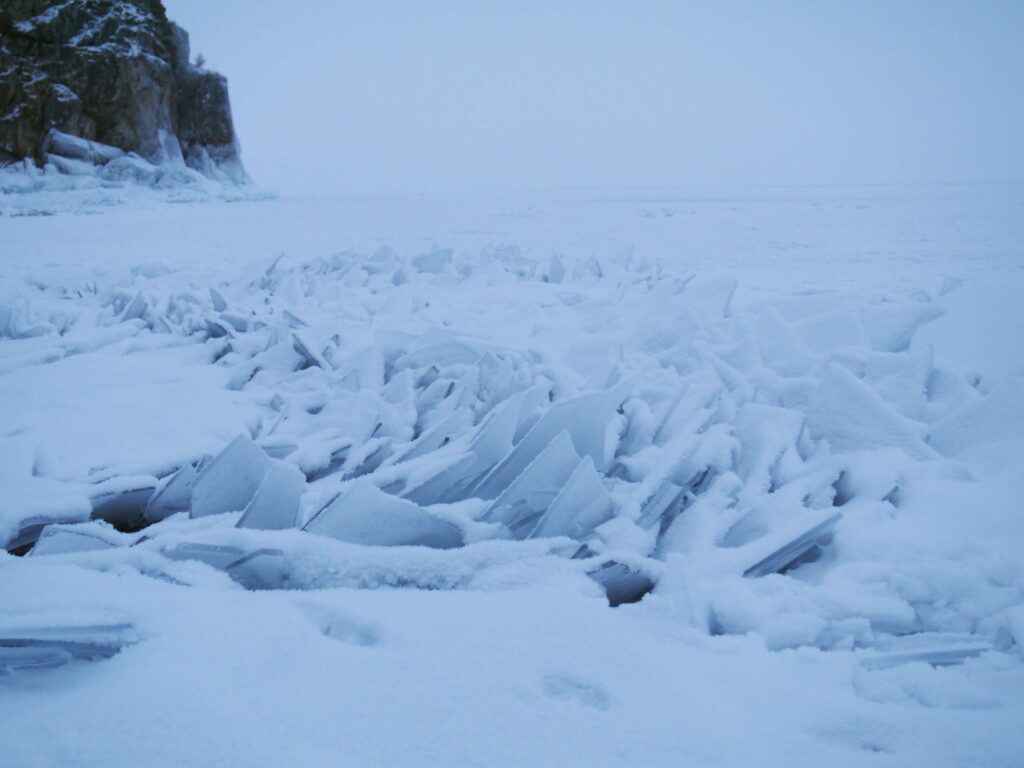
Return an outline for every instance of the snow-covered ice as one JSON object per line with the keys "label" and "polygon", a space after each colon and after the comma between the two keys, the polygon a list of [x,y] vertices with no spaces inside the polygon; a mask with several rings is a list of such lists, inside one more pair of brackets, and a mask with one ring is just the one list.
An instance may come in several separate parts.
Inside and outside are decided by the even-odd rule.
{"label": "snow-covered ice", "polygon": [[1024,515],[1024,185],[575,190],[497,197],[225,200],[83,183],[70,190],[38,178],[30,190],[0,197],[0,536],[16,554],[0,554],[0,721],[11,765],[767,765],[1016,765],[1024,761]]}

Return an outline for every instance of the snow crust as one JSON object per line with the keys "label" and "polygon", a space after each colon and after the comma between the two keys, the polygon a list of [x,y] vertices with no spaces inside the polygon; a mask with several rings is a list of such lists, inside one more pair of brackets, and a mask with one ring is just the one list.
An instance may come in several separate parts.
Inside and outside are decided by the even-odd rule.
{"label": "snow crust", "polygon": [[[1012,765],[1024,759],[1018,725],[1024,712],[1024,480],[1024,289],[1020,187],[898,189],[571,192],[491,200],[283,200],[167,204],[141,190],[123,208],[43,189],[2,198],[0,281],[0,539],[34,546],[28,558],[0,555],[1,730],[14,765],[120,764],[583,765]],[[112,724],[141,710],[147,716],[125,730]]]}

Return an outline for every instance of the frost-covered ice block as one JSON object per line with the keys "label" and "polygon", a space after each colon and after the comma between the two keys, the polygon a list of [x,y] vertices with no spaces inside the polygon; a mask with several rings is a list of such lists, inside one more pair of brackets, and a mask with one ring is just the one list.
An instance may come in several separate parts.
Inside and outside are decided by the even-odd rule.
{"label": "frost-covered ice block", "polygon": [[307,365],[312,366],[316,366],[326,371],[331,371],[332,367],[326,359],[319,353],[315,349],[311,342],[304,336],[295,331],[292,332],[293,347],[303,358]]}
{"label": "frost-covered ice block", "polygon": [[865,306],[863,312],[865,330],[873,348],[877,350],[892,352],[902,352],[909,348],[915,332],[921,326],[939,317],[943,313],[943,309],[929,302],[915,302],[911,303],[884,303]]}
{"label": "frost-covered ice block", "polygon": [[523,395],[518,393],[508,398],[496,406],[484,421],[479,430],[470,443],[469,450],[478,460],[479,471],[484,471],[495,464],[508,454],[514,444],[515,433],[521,418],[523,402]]}
{"label": "frost-covered ice block", "polygon": [[473,422],[472,410],[467,407],[457,409],[434,426],[424,432],[410,448],[399,460],[404,461],[428,454],[439,449],[461,433],[470,428]]}
{"label": "frost-covered ice block", "polygon": [[991,645],[986,647],[974,647],[925,650],[915,652],[882,654],[874,655],[863,659],[860,664],[867,669],[886,669],[910,663],[921,662],[934,666],[950,666],[962,663],[970,658],[974,658],[991,649]]}
{"label": "frost-covered ice block", "polygon": [[434,329],[425,333],[411,345],[410,351],[398,357],[394,363],[396,370],[408,368],[418,369],[433,366],[441,367],[451,365],[475,363],[481,355],[466,345],[456,340],[446,331]]}
{"label": "frost-covered ice block", "polygon": [[222,312],[227,309],[228,305],[221,293],[211,286],[209,292],[214,310],[218,312]]}
{"label": "frost-covered ice block", "polygon": [[51,668],[60,666],[74,659],[90,660],[110,657],[116,654],[121,648],[135,640],[132,626],[128,624],[38,627],[25,627],[11,626],[8,619],[0,628],[0,674],[7,674],[14,671]]}
{"label": "frost-covered ice block", "polygon": [[147,307],[147,303],[141,292],[138,292],[131,301],[127,305],[118,318],[123,322],[130,320],[142,318],[145,314]]}
{"label": "frost-covered ice block", "polygon": [[318,468],[308,468],[308,479],[311,481],[325,477],[335,473],[344,468],[352,449],[352,444],[343,444],[333,449],[329,454],[326,465]]}
{"label": "frost-covered ice block", "polygon": [[153,492],[147,503],[143,514],[147,522],[154,523],[164,519],[173,514],[189,510],[192,486],[197,476],[195,469],[189,464],[185,464],[175,472],[161,480]]}
{"label": "frost-covered ice block", "polygon": [[295,437],[290,435],[269,435],[260,438],[255,441],[257,445],[270,457],[278,460],[283,459],[294,453],[298,448],[299,444]]}
{"label": "frost-covered ice block", "polygon": [[525,538],[542,513],[547,509],[580,464],[580,457],[576,452],[568,432],[564,431],[558,433],[542,451],[524,469],[492,504],[483,517],[487,522],[497,522],[508,526],[518,538]]}
{"label": "frost-covered ice block", "polygon": [[220,315],[220,320],[225,323],[238,333],[245,333],[249,331],[249,318],[236,313],[222,312]]}
{"label": "frost-covered ice block", "polygon": [[836,512],[772,552],[744,571],[743,577],[759,577],[778,572],[819,545],[820,541],[829,534],[834,526],[842,517],[842,513]]}
{"label": "frost-covered ice block", "polygon": [[457,459],[454,463],[446,466],[432,477],[416,486],[404,490],[401,495],[405,498],[417,504],[426,505],[441,502],[460,500],[466,496],[464,492],[465,487],[480,474],[473,471],[477,463],[477,458],[470,454],[466,454]]}
{"label": "frost-covered ice block", "polygon": [[20,526],[14,536],[6,542],[5,547],[8,552],[21,553],[36,542],[45,528],[49,525],[80,522],[80,520],[72,516],[46,515],[36,515],[24,519],[20,522]]}
{"label": "frost-covered ice block", "polygon": [[740,408],[735,421],[734,434],[741,447],[736,461],[735,472],[745,482],[744,494],[753,491],[765,492],[770,487],[772,470],[788,450],[795,450],[804,426],[804,415],[793,410],[755,403],[747,403]]}
{"label": "frost-covered ice block", "polygon": [[438,249],[413,258],[412,265],[415,270],[422,273],[430,273],[434,274],[442,272],[444,268],[452,263],[453,249],[449,248],[445,249]]}
{"label": "frost-covered ice block", "polygon": [[336,497],[319,511],[304,527],[306,531],[356,544],[390,546],[419,545],[442,549],[457,547],[463,543],[462,533],[455,525],[436,517],[412,502],[386,494],[368,480],[360,479],[352,482]]}
{"label": "frost-covered ice block", "polygon": [[1024,436],[1024,378],[1008,378],[998,383],[980,400],[966,403],[932,426],[930,444],[946,455],[955,455],[972,447],[986,443],[1004,440],[1017,440]]}
{"label": "frost-covered ice block", "polygon": [[568,480],[561,489],[530,535],[532,537],[547,537],[564,536],[580,539],[612,516],[613,503],[594,466],[591,457],[583,458]]}
{"label": "frost-covered ice block", "polygon": [[230,565],[245,556],[246,552],[242,548],[234,546],[187,542],[182,542],[164,551],[164,555],[173,560],[194,560],[205,563],[220,570],[224,570]]}
{"label": "frost-covered ice block", "polygon": [[105,537],[92,526],[102,525],[99,523],[66,526],[58,525],[49,525],[43,530],[31,551],[31,556],[49,555],[109,549],[118,546],[115,542],[110,541],[109,537]]}
{"label": "frost-covered ice block", "polygon": [[550,408],[533,426],[511,453],[488,474],[473,492],[482,498],[493,498],[500,494],[553,439],[562,432],[568,434],[578,454],[591,456],[599,473],[606,471],[611,458],[606,451],[607,427],[623,398],[618,388],[608,391],[585,395],[558,403]]}
{"label": "frost-covered ice block", "polygon": [[383,462],[391,456],[391,438],[383,438],[370,441],[374,443],[373,448],[362,456],[359,460],[350,462],[346,461],[346,464],[351,463],[351,467],[347,467],[343,475],[352,478],[357,478],[373,472],[380,467]]}
{"label": "frost-covered ice block", "polygon": [[267,471],[260,485],[237,524],[238,528],[283,529],[295,527],[301,497],[306,488],[306,479],[302,471],[293,465],[275,461]]}
{"label": "frost-covered ice block", "polygon": [[868,669],[885,669],[909,663],[923,662],[933,666],[946,666],[958,664],[994,649],[989,641],[971,635],[937,632],[924,632],[908,635],[881,639],[870,644],[870,651],[861,661],[861,665]]}
{"label": "frost-covered ice block", "polygon": [[283,587],[288,577],[287,565],[283,552],[277,549],[262,548],[249,553],[228,564],[225,569],[231,578],[246,588],[252,590],[266,590],[279,589]]}
{"label": "frost-covered ice block", "polygon": [[864,329],[862,308],[856,306],[836,308],[818,315],[801,320],[792,324],[804,346],[814,354],[824,357],[832,354],[838,349],[866,349],[870,347],[869,341]]}
{"label": "frost-covered ice block", "polygon": [[243,434],[234,440],[201,469],[192,486],[190,516],[194,518],[227,512],[244,510],[256,493],[273,462],[248,436]]}
{"label": "frost-covered ice block", "polygon": [[616,607],[623,604],[637,602],[654,589],[655,583],[651,577],[637,569],[616,561],[607,561],[599,567],[589,572],[589,576],[604,588],[610,607]]}
{"label": "frost-covered ice block", "polygon": [[684,306],[694,310],[700,317],[715,318],[728,316],[734,294],[738,285],[738,281],[732,278],[700,278],[690,275],[682,283],[680,287],[682,291],[677,301]]}
{"label": "frost-covered ice block", "polygon": [[369,257],[364,262],[362,266],[369,274],[379,274],[391,270],[398,266],[399,258],[396,252],[388,245],[386,244],[381,246]]}
{"label": "frost-covered ice block", "polygon": [[924,442],[926,431],[924,425],[900,415],[869,386],[839,364],[833,363],[828,366],[813,395],[807,411],[807,423],[812,437],[826,439],[834,449],[853,450],[896,447],[901,448],[914,458],[925,460],[938,457],[936,451]]}
{"label": "frost-covered ice block", "polygon": [[288,310],[282,310],[282,317],[290,328],[308,327],[308,324],[304,320]]}
{"label": "frost-covered ice block", "polygon": [[465,498],[467,490],[475,480],[492,467],[512,449],[515,432],[519,422],[523,399],[521,394],[516,394],[496,406],[486,418],[471,441],[465,456],[422,484],[405,492],[405,497],[419,504],[427,504],[439,501],[453,501]]}
{"label": "frost-covered ice block", "polygon": [[637,524],[642,528],[648,529],[658,525],[663,528],[660,524],[667,513],[674,509],[677,504],[685,494],[685,489],[669,480],[663,483],[648,499],[643,506]]}
{"label": "frost-covered ice block", "polygon": [[145,508],[155,489],[157,481],[149,476],[139,476],[137,477],[113,478],[97,485],[91,498],[92,508],[92,517],[123,526],[133,526],[142,523]]}
{"label": "frost-covered ice block", "polygon": [[214,318],[210,317],[205,319],[205,328],[210,338],[233,337],[235,333],[234,329],[229,325],[219,318]]}

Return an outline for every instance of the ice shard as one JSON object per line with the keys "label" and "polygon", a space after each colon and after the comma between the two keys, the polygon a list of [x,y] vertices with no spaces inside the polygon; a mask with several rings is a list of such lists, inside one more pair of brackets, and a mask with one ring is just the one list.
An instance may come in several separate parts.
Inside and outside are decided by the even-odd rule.
{"label": "ice shard", "polygon": [[829,536],[833,527],[842,517],[842,513],[836,512],[820,522],[805,530],[746,569],[743,573],[743,577],[756,577],[763,576],[780,571],[805,555],[819,545],[823,540]]}
{"label": "ice shard", "polygon": [[656,586],[655,581],[648,575],[635,568],[620,562],[612,560],[604,563],[587,574],[604,588],[610,607],[616,607],[623,604],[638,602]]}
{"label": "ice shard", "polygon": [[122,322],[135,319],[140,319],[145,315],[147,308],[147,303],[141,292],[138,292],[122,312],[118,319]]}
{"label": "ice shard", "polygon": [[444,446],[460,433],[470,427],[473,421],[472,411],[468,408],[459,408],[440,420],[437,424],[425,431],[399,460],[404,461],[428,454]]}
{"label": "ice shard", "polygon": [[867,669],[886,669],[909,663],[923,662],[935,667],[956,665],[994,649],[992,644],[988,639],[974,635],[944,632],[921,632],[897,637],[882,638],[868,644],[869,651],[861,660],[861,666]]}
{"label": "ice shard", "polygon": [[281,462],[274,462],[268,470],[255,494],[246,507],[236,526],[240,528],[275,529],[285,529],[295,527],[299,510],[300,498],[306,487],[306,477],[296,466]]}
{"label": "ice shard", "polygon": [[670,480],[663,483],[654,494],[650,496],[641,509],[640,518],[636,521],[641,528],[651,528],[657,525],[663,529],[661,522],[666,516],[670,516],[672,511],[682,500],[685,495],[685,490]]}
{"label": "ice shard", "polygon": [[81,518],[69,515],[65,516],[57,515],[35,515],[22,520],[16,533],[5,543],[5,549],[9,552],[16,554],[24,554],[36,542],[45,528],[52,524],[57,524],[81,522]]}
{"label": "ice shard", "polygon": [[194,518],[227,512],[244,510],[255,495],[273,462],[247,435],[240,435],[210,461],[202,467],[192,486],[190,516]]}
{"label": "ice shard", "polygon": [[404,497],[419,504],[456,501],[467,497],[473,484],[511,450],[515,431],[519,421],[522,403],[521,393],[507,399],[493,409],[484,420],[478,431],[471,441],[465,454],[438,472],[435,476],[404,492]]}
{"label": "ice shard", "polygon": [[324,507],[304,526],[304,530],[355,544],[388,546],[419,545],[442,549],[457,547],[463,543],[462,533],[456,526],[431,514],[413,502],[386,494],[367,479],[358,479],[348,484],[342,492]]}
{"label": "ice shard", "polygon": [[189,542],[182,542],[169,549],[164,550],[164,555],[173,560],[195,560],[206,564],[219,570],[225,570],[228,566],[244,557],[246,553],[242,548],[234,546]]}
{"label": "ice shard", "polygon": [[606,446],[607,427],[623,398],[619,390],[612,390],[590,394],[564,401],[553,406],[538,420],[509,455],[488,474],[473,492],[482,498],[496,498],[558,434],[564,432],[569,436],[577,453],[591,457],[598,471],[603,472],[607,470],[611,457],[607,455]]}
{"label": "ice shard", "polygon": [[91,516],[95,519],[101,519],[122,527],[141,527],[145,523],[143,515],[147,504],[152,495],[157,484],[156,480],[148,475],[139,477],[113,478],[97,485],[91,498],[92,510]]}
{"label": "ice shard", "polygon": [[293,347],[303,358],[307,366],[316,366],[326,371],[331,371],[332,367],[322,354],[318,353],[310,341],[296,331],[292,332]]}
{"label": "ice shard", "polygon": [[31,627],[6,626],[6,621],[4,626],[0,627],[0,676],[13,672],[58,667],[75,659],[90,660],[110,657],[135,640],[132,626],[128,624],[71,626]]}
{"label": "ice shard", "polygon": [[576,452],[568,432],[560,431],[549,443],[522,471],[493,503],[484,515],[484,519],[489,522],[499,522],[509,527],[517,538],[523,538],[527,536],[545,510],[549,507],[580,464],[580,458]]}
{"label": "ice shard", "polygon": [[218,312],[222,312],[227,309],[227,303],[220,292],[211,286],[209,292],[214,310]]}
{"label": "ice shard", "polygon": [[109,549],[117,545],[102,535],[91,526],[101,525],[101,523],[84,524],[64,526],[60,525],[49,525],[43,530],[31,551],[31,556],[50,555]]}
{"label": "ice shard", "polygon": [[173,514],[189,510],[191,498],[191,490],[197,474],[191,464],[185,464],[175,472],[160,481],[147,503],[143,514],[147,522],[152,523],[160,521]]}
{"label": "ice shard", "polygon": [[262,548],[246,554],[224,567],[231,578],[246,588],[252,590],[270,590],[283,588],[288,578],[287,564],[283,552],[278,549]]}
{"label": "ice shard", "polygon": [[426,368],[432,365],[440,367],[456,364],[468,365],[476,362],[481,355],[466,345],[454,339],[448,331],[433,329],[424,334],[411,345],[411,349],[397,358],[394,363],[397,370],[408,368]]}
{"label": "ice shard", "polygon": [[432,251],[413,258],[412,263],[413,268],[418,272],[436,274],[441,272],[452,263],[453,249],[447,248],[445,249],[436,249]]}
{"label": "ice shard", "polygon": [[586,455],[565,483],[532,532],[531,537],[544,537],[567,536],[571,538],[580,539],[592,532],[594,528],[612,517],[613,503],[590,457]]}

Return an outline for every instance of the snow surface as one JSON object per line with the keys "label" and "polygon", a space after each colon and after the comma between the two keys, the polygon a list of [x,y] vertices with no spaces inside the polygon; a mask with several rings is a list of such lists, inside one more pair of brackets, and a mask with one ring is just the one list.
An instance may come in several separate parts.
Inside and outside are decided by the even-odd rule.
{"label": "snow surface", "polygon": [[[9,541],[29,524],[53,522],[29,556],[0,555],[0,641],[60,635],[61,649],[25,669],[31,649],[1,647],[12,673],[0,679],[0,733],[10,765],[827,765],[1011,766],[1024,763],[1024,449],[1024,186],[571,190],[502,198],[209,200],[95,185],[62,190],[38,178],[34,189],[0,198],[0,537]],[[657,585],[641,602],[610,608],[599,578],[611,564]],[[124,517],[150,497],[149,528],[133,532]]]}

